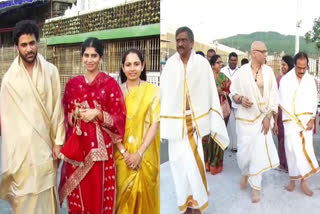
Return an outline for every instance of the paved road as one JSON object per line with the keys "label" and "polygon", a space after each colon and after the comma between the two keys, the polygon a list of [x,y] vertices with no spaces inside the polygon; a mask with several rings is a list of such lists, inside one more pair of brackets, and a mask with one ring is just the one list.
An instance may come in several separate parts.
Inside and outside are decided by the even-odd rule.
{"label": "paved road", "polygon": [[[302,194],[298,184],[295,191],[291,193],[285,190],[284,187],[288,184],[289,178],[288,173],[275,169],[269,171],[263,174],[261,197],[261,202],[256,204],[251,203],[250,196],[250,187],[245,190],[240,190],[239,182],[241,177],[240,171],[236,159],[236,153],[233,153],[229,150],[227,150],[224,158],[224,168],[222,173],[214,176],[207,172],[207,180],[210,193],[209,198],[209,207],[205,213],[206,214],[292,214],[299,214],[303,213],[312,214],[320,214],[320,173],[317,174],[308,179],[309,186],[314,193],[314,197],[309,197]],[[161,189],[160,200],[160,212],[167,214],[178,214],[179,212],[176,203],[176,196],[172,177],[169,162],[161,163],[160,185]]]}
{"label": "paved road", "polygon": [[[240,170],[237,164],[236,154],[227,149],[224,158],[224,168],[223,172],[214,176],[207,172],[207,179],[210,193],[209,198],[209,207],[205,214],[271,214],[298,214],[302,213],[315,214],[320,214],[320,172],[308,179],[309,186],[314,193],[314,197],[308,197],[301,193],[298,184],[294,192],[290,193],[283,188],[288,184],[289,178],[288,174],[278,169],[274,169],[264,173],[263,178],[261,196],[261,202],[257,204],[252,204],[250,200],[250,187],[243,191],[239,187],[239,182],[241,177]],[[161,190],[160,199],[160,213],[175,214],[179,213],[176,203],[176,195],[170,168],[167,155],[167,143],[162,143],[161,148],[162,161],[160,169],[160,186]],[[314,151],[320,164],[320,134],[319,128],[317,125],[317,133],[314,137]],[[275,142],[277,146],[277,140],[274,136]]]}

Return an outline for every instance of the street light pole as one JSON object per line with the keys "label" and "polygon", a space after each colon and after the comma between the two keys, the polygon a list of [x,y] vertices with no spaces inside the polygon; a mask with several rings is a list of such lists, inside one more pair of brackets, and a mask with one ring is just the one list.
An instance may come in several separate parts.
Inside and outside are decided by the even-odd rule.
{"label": "street light pole", "polygon": [[297,0],[297,16],[296,31],[295,46],[295,53],[296,55],[299,51],[299,40],[300,38],[299,33],[299,29],[301,26],[302,20],[299,20],[299,0]]}
{"label": "street light pole", "polygon": [[295,41],[295,53],[296,55],[299,51],[299,40],[300,38],[299,33],[299,29],[301,26],[301,24],[302,20],[298,20],[296,25],[297,29]]}

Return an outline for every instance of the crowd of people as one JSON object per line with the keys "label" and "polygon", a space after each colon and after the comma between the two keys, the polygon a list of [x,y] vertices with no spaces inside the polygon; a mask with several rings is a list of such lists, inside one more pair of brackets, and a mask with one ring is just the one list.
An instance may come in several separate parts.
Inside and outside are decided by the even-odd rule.
{"label": "crowd of people", "polygon": [[[142,52],[134,48],[128,49],[122,56],[120,74],[121,84],[100,69],[105,48],[99,39],[92,37],[86,39],[81,46],[81,57],[86,73],[72,78],[67,83],[62,95],[59,74],[56,66],[46,60],[38,51],[39,29],[33,21],[23,20],[16,24],[13,34],[14,43],[18,54],[5,74],[1,84],[0,105],[2,146],[1,150],[2,164],[0,197],[8,201],[14,213],[56,214],[66,199],[69,214],[81,213],[100,214],[133,214],[160,213],[160,137],[168,140],[169,160],[177,197],[178,210],[182,213],[201,213],[209,207],[208,194],[207,171],[213,175],[223,172],[224,150],[228,147],[236,153],[238,165],[241,171],[240,189],[251,187],[251,202],[259,203],[262,178],[263,173],[278,166],[288,173],[289,183],[286,189],[291,192],[295,189],[295,181],[300,179],[300,188],[305,195],[312,196],[313,192],[307,187],[307,178],[318,172],[319,167],[313,148],[313,133],[317,108],[317,85],[314,79],[308,72],[308,55],[301,51],[293,57],[287,55],[282,58],[282,73],[276,78],[272,68],[266,65],[267,47],[263,41],[252,41],[249,59],[242,59],[240,68],[236,52],[229,53],[227,65],[223,67],[222,57],[210,48],[206,56],[200,52],[196,53],[193,48],[194,38],[192,30],[186,26],[176,30],[176,53],[167,60],[160,81],[160,88],[146,81],[146,65]],[[273,140],[273,134],[278,136],[278,151]],[[61,161],[61,175],[57,172]]]}
{"label": "crowd of people", "polygon": [[[195,52],[193,48],[194,38],[192,30],[187,27],[181,27],[175,32],[177,53],[168,59],[167,63],[162,73],[160,88],[161,93],[160,116],[161,138],[168,139],[169,149],[169,160],[176,191],[178,207],[181,213],[201,213],[208,208],[208,197],[209,193],[205,170],[214,175],[223,171],[223,164],[224,150],[228,147],[236,153],[238,165],[241,171],[240,188],[246,190],[248,182],[251,188],[251,201],[255,203],[259,202],[262,178],[263,173],[278,166],[288,173],[289,185],[285,188],[290,192],[295,189],[295,181],[300,179],[302,192],[311,197],[314,193],[308,188],[306,179],[320,170],[313,148],[313,132],[317,108],[317,85],[313,77],[308,72],[308,57],[306,53],[300,52],[293,57],[287,55],[282,58],[281,69],[281,75],[276,79],[275,74],[271,67],[266,64],[267,48],[263,41],[253,41],[250,50],[250,61],[245,58],[241,60],[241,67],[238,67],[238,56],[234,51],[228,55],[228,64],[222,68],[222,58],[213,49],[209,49],[206,56],[201,52]],[[278,136],[278,152],[273,139],[273,134]]]}
{"label": "crowd of people", "polygon": [[[120,86],[115,80],[100,69],[105,46],[96,38],[88,38],[81,44],[81,56],[86,73],[72,78],[67,82],[63,96],[61,96],[59,73],[55,65],[50,63],[38,52],[39,30],[34,21],[24,20],[16,24],[13,36],[18,55],[3,77],[0,96],[1,103],[2,165],[1,198],[7,200],[15,214],[29,213],[38,214],[59,214],[59,206],[67,199],[68,213],[113,214],[131,214],[160,213],[160,186],[159,182],[160,152],[159,144],[160,140],[159,130],[160,110],[160,88],[146,82],[146,65],[141,51],[134,49],[127,50],[122,57],[120,74],[122,83]],[[59,186],[57,187],[59,161],[63,159]]]}

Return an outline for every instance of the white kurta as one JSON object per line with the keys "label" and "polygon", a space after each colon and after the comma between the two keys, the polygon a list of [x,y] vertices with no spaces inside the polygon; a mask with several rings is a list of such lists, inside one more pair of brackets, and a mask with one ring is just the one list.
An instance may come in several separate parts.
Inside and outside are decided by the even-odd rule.
{"label": "white kurta", "polygon": [[[279,165],[279,160],[270,129],[265,136],[262,131],[262,122],[266,114],[273,112],[277,112],[279,101],[277,83],[272,69],[266,65],[262,65],[263,87],[263,95],[262,97],[252,74],[251,67],[251,61],[250,63],[243,65],[235,75],[230,88],[231,96],[236,94],[247,97],[253,104],[251,108],[245,108],[239,104],[236,113],[237,146],[238,150],[237,155],[238,163],[243,175],[247,175],[249,176],[248,180],[252,188],[260,190],[261,188],[262,173]],[[272,120],[269,124],[273,124]]]}
{"label": "white kurta", "polygon": [[[200,138],[211,133],[211,137],[224,149],[229,143],[228,135],[222,115],[217,91],[211,68],[207,60],[201,56],[197,55],[193,50],[186,66],[182,62],[178,53],[169,58],[162,73],[160,88],[161,93],[160,114],[160,134],[161,138],[168,139],[169,145],[169,160],[177,194],[177,199],[180,212],[184,212],[189,207],[198,208],[203,212],[208,206],[208,191],[206,183],[202,144]],[[190,106],[189,117],[186,107],[186,100],[188,100]],[[191,121],[191,125],[187,125],[186,121]],[[191,133],[186,130],[191,126]],[[192,134],[193,127],[196,131]]]}
{"label": "white kurta", "polygon": [[299,85],[294,68],[283,77],[282,77],[279,90],[280,92],[280,103],[282,110],[282,116],[285,133],[285,148],[288,165],[289,175],[291,179],[297,179],[306,178],[319,171],[319,166],[314,152],[313,143],[313,130],[306,131],[307,124],[310,119],[315,118],[317,107],[317,90],[314,78],[307,72],[304,75]]}

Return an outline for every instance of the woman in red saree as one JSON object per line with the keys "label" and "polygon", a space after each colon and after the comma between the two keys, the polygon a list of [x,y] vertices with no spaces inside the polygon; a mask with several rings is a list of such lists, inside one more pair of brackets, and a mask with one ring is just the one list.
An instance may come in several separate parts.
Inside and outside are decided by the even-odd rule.
{"label": "woman in red saree", "polygon": [[114,208],[116,188],[115,177],[115,166],[113,154],[113,143],[121,143],[124,134],[126,114],[125,104],[121,90],[115,80],[103,72],[99,72],[99,64],[102,58],[103,52],[103,47],[99,40],[95,38],[88,38],[82,45],[82,59],[87,71],[85,75],[80,75],[69,80],[66,86],[63,100],[67,129],[67,141],[59,156],[64,160],[61,172],[61,179],[59,187],[59,191],[60,205],[67,197],[68,205],[69,214],[81,213],[100,214],[114,214]]}

